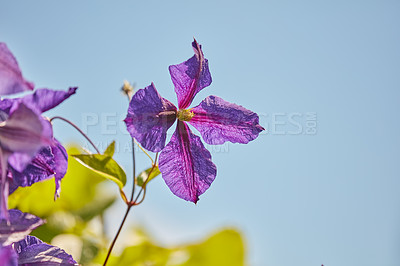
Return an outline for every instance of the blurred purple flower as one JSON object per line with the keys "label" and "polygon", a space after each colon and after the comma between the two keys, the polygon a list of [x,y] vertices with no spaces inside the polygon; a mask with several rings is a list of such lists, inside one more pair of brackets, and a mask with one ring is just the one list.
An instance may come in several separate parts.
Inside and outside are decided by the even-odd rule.
{"label": "blurred purple flower", "polygon": [[[65,148],[53,137],[51,144],[41,148],[39,151],[24,168],[16,168],[10,162],[8,175],[11,179],[10,188],[10,195],[18,187],[30,186],[37,182],[54,177],[56,185],[55,200],[60,194],[60,182],[66,173],[68,164],[68,157]],[[75,93],[77,88],[73,87],[66,91],[61,91],[46,89],[38,89],[32,94],[27,95],[21,98],[9,99],[4,99],[0,101],[0,111],[3,117],[7,117],[10,111],[19,103],[23,103],[40,113],[44,112],[53,108],[68,98]]]}
{"label": "blurred purple flower", "polygon": [[[138,90],[131,100],[125,122],[130,135],[139,141],[143,147],[153,152],[158,152],[162,150],[159,161],[159,168],[166,183],[172,192],[180,198],[196,203],[200,195],[207,190],[215,178],[216,174],[216,167],[211,160],[211,154],[204,146],[199,137],[193,134],[187,124],[188,123],[195,127],[200,133],[207,144],[222,144],[227,141],[235,143],[246,143],[255,139],[264,128],[259,125],[259,119],[257,114],[238,105],[227,102],[216,96],[209,96],[194,108],[187,109],[198,92],[211,84],[212,81],[208,66],[208,60],[204,58],[200,45],[195,40],[192,44],[195,55],[183,63],[176,65],[171,65],[169,69],[178,99],[179,110],[170,102],[160,96],[153,84],[144,89]],[[165,146],[167,129],[171,127],[176,119],[178,119],[176,130],[169,143]]]}
{"label": "blurred purple flower", "polygon": [[31,231],[44,223],[44,221],[34,215],[27,213],[23,213],[17,209],[8,210],[9,219],[0,219],[0,265],[50,265],[77,265],[76,261],[71,256],[61,249],[42,242],[40,239],[29,235]]}
{"label": "blurred purple flower", "polygon": [[[40,181],[54,177],[56,184],[55,199],[60,196],[60,186],[61,180],[67,172],[68,162],[68,156],[64,147],[53,137],[52,143],[48,146],[43,147],[32,159],[30,163],[23,169],[17,169],[10,164],[8,176],[12,179],[10,186],[10,194],[16,189],[21,186],[22,187],[30,186],[35,183]],[[23,103],[35,110],[41,113],[51,109],[57,106],[76,92],[77,88],[73,87],[66,91],[61,91],[45,89],[38,89],[32,94],[27,95],[21,98],[9,99],[3,99],[0,103],[0,112],[2,111],[5,118],[17,103]]]}
{"label": "blurred purple flower", "polygon": [[[8,99],[4,99],[0,100],[0,153],[1,183],[0,194],[0,217],[6,217],[7,213],[7,200],[9,192],[14,191],[16,187],[30,185],[38,181],[54,176],[56,181],[56,190],[55,197],[59,195],[60,181],[65,174],[67,166],[67,158],[65,150],[58,141],[53,138],[51,125],[49,121],[41,116],[41,113],[53,108],[69,97],[74,94],[77,88],[71,88],[67,91],[56,91],[48,89],[41,89],[37,90],[33,93],[20,98]],[[0,95],[5,95],[20,92],[27,90],[33,90],[34,85],[23,78],[17,62],[15,58],[4,43],[0,43]],[[12,180],[11,188],[7,178]]]}

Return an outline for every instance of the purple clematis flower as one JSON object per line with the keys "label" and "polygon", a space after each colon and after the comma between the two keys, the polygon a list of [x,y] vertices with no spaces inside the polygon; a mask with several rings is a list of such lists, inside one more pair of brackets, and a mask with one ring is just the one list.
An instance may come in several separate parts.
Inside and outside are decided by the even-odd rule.
{"label": "purple clematis flower", "polygon": [[45,222],[34,215],[27,213],[23,213],[17,209],[8,210],[9,219],[0,219],[0,265],[41,265],[45,266],[54,265],[78,265],[71,255],[68,254],[63,250],[57,247],[44,243],[38,238],[29,235],[30,232]]}
{"label": "purple clematis flower", "polygon": [[[15,167],[15,163],[10,163],[8,168],[9,172],[8,175],[11,180],[10,187],[10,194],[18,187],[30,186],[34,183],[53,177],[55,177],[56,188],[55,195],[55,200],[60,194],[60,183],[67,171],[68,159],[67,153],[64,147],[53,137],[50,145],[42,147],[30,161],[28,164],[23,167]],[[61,91],[45,89],[38,89],[32,94],[27,95],[21,98],[7,99],[0,100],[0,117],[6,118],[16,105],[22,103],[26,105],[40,113],[44,112],[53,108],[68,98],[75,93],[77,88],[73,87],[66,91]]]}
{"label": "purple clematis flower", "polygon": [[[59,142],[53,138],[51,125],[49,121],[41,116],[42,113],[56,106],[69,97],[74,94],[77,88],[70,88],[67,92],[44,89],[37,90],[33,93],[20,98],[0,100],[0,160],[1,176],[0,181],[1,185],[0,192],[0,217],[6,217],[7,213],[7,201],[9,190],[14,191],[16,187],[30,185],[35,182],[54,176],[56,180],[56,198],[59,194],[60,186],[60,180],[65,174],[67,166],[67,159],[66,152]],[[34,85],[23,78],[17,62],[15,58],[4,43],[0,43],[0,95],[5,95],[20,92],[27,90],[33,90]],[[12,179],[11,188],[7,178]]]}
{"label": "purple clematis flower", "polygon": [[[153,152],[162,151],[159,158],[159,168],[167,185],[174,194],[183,199],[196,203],[200,195],[207,190],[215,178],[216,174],[216,167],[211,160],[211,154],[204,146],[199,137],[192,133],[187,123],[195,127],[200,133],[207,144],[222,144],[227,141],[235,143],[246,143],[255,139],[264,128],[259,125],[259,118],[257,114],[238,105],[227,102],[216,96],[209,96],[196,107],[188,109],[196,94],[204,88],[210,85],[212,81],[208,66],[208,60],[204,58],[200,45],[195,40],[192,44],[195,53],[193,57],[178,65],[171,65],[169,69],[178,99],[178,109],[170,102],[160,96],[153,84],[144,89],[138,90],[131,100],[125,122],[130,135],[139,141],[143,147]],[[175,120],[178,120],[176,129],[169,143],[165,146],[167,129],[172,126]]]}
{"label": "purple clematis flower", "polygon": [[7,47],[5,43],[0,43],[0,95],[7,95],[16,93],[28,90],[34,90],[34,84],[25,80],[22,75],[17,62],[13,55]]}

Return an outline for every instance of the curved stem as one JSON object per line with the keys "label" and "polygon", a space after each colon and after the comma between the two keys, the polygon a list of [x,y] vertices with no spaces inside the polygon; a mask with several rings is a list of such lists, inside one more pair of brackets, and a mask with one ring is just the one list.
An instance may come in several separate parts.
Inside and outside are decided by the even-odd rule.
{"label": "curved stem", "polygon": [[[133,199],[135,191],[136,175],[136,171],[135,154],[135,145],[134,147],[136,140],[133,138],[131,138],[132,155],[133,175],[133,180],[131,196],[130,201],[131,203]],[[128,99],[129,104],[130,103],[132,98],[134,89],[130,84],[129,82],[125,81],[123,86],[122,89],[126,95]],[[141,148],[139,145],[137,146],[140,148]],[[129,203],[128,206],[130,205]]]}
{"label": "curved stem", "polygon": [[136,144],[148,157],[151,161],[153,166],[154,162],[150,155],[144,150],[138,142],[134,139],[133,139]]}
{"label": "curved stem", "polygon": [[135,156],[135,152],[134,148],[135,150],[134,143],[135,145],[134,138],[132,138],[132,152],[133,168],[133,181],[132,188],[131,197],[130,201],[132,201],[134,197],[135,190],[136,176],[136,169]]}
{"label": "curved stem", "polygon": [[[157,161],[158,157],[158,153],[156,153],[155,160],[154,160],[156,163],[154,163],[150,171],[149,172],[148,177],[144,183],[143,184],[140,191],[139,192],[136,197],[134,201],[131,200],[131,204],[136,205],[138,205],[143,202],[144,199],[146,194],[146,186],[150,176],[154,169],[155,169]],[[142,199],[138,202],[137,201],[142,192],[143,190],[143,195]]]}
{"label": "curved stem", "polygon": [[123,190],[124,189],[122,189],[120,188],[119,192],[120,190],[120,195],[124,202],[128,205],[129,203],[125,194]]}
{"label": "curved stem", "polygon": [[92,142],[90,138],[77,126],[72,122],[67,119],[64,118],[59,116],[55,116],[50,119],[50,123],[51,122],[56,119],[62,120],[63,121],[69,124],[75,128],[82,136],[86,138],[87,141],[91,144],[98,154],[100,154],[100,152],[96,145]]}

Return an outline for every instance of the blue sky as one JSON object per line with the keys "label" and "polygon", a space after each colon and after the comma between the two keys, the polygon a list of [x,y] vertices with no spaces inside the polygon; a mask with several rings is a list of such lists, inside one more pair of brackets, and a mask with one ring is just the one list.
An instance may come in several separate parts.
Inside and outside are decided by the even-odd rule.
{"label": "blue sky", "polygon": [[[396,1],[149,1],[0,1],[0,41],[5,42],[16,56],[25,76],[39,87],[66,89],[70,86],[79,86],[78,94],[48,114],[65,116],[84,128],[97,144],[105,145],[116,138],[120,148],[116,159],[131,173],[130,154],[126,149],[129,139],[122,122],[127,109],[127,100],[117,91],[125,79],[136,83],[139,89],[153,82],[162,96],[177,103],[168,71],[168,65],[179,63],[192,56],[191,42],[194,36],[202,44],[205,55],[209,60],[213,83],[195,97],[194,106],[209,95],[216,95],[259,113],[261,124],[269,131],[247,145],[231,144],[209,148],[219,172],[215,181],[196,206],[174,197],[161,178],[152,182],[145,203],[137,208],[130,217],[130,222],[144,225],[161,243],[174,244],[199,240],[221,227],[232,226],[242,231],[248,244],[248,261],[255,266],[364,265],[398,265],[400,242],[399,148],[400,144],[398,116],[400,100],[400,42],[399,21],[400,2]],[[61,123],[55,126],[55,133],[62,142],[84,142],[76,132]],[[117,205],[110,213],[110,234],[116,230],[122,205]],[[144,155],[138,154],[138,169],[149,166]],[[114,193],[116,188],[110,185],[110,193]]]}

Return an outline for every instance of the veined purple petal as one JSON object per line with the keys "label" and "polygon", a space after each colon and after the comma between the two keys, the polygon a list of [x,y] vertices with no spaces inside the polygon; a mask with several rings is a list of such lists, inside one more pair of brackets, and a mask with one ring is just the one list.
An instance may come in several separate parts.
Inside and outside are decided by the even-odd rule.
{"label": "veined purple petal", "polygon": [[5,247],[0,247],[0,265],[11,266],[16,266],[18,265],[18,261],[17,254],[11,246],[3,246]]}
{"label": "veined purple petal", "polygon": [[33,230],[44,223],[44,221],[34,215],[28,213],[24,213],[16,209],[12,209],[8,211],[9,216],[9,220],[5,219],[0,219],[0,241],[1,245],[5,246],[10,245],[15,242],[22,240]]}
{"label": "veined purple petal", "polygon": [[176,118],[176,107],[169,101],[161,97],[155,88],[153,82],[151,85],[143,89],[138,90],[132,98],[131,102],[130,102],[127,116],[124,122],[126,123],[127,129],[131,136],[137,140],[144,148],[153,152],[158,152],[165,146],[166,134],[168,128],[172,126]]}
{"label": "veined purple petal", "polygon": [[209,71],[208,64],[208,60],[204,58],[204,56],[200,46],[195,39],[192,44],[195,54],[195,55],[186,61],[182,63],[177,65],[173,65],[169,66],[169,69],[172,81],[175,87],[175,91],[177,95],[178,101],[178,105],[179,109],[186,109],[191,103],[196,94],[201,90],[206,87],[210,85],[212,81],[211,75]]}
{"label": "veined purple petal", "polygon": [[28,90],[34,90],[34,84],[25,80],[22,75],[21,71],[15,58],[11,52],[7,47],[5,43],[0,43],[0,95],[5,95],[12,94]]}
{"label": "veined purple petal", "polygon": [[65,175],[67,170],[68,162],[68,158],[67,153],[65,149],[58,141],[54,139],[54,143],[52,146],[48,146],[44,147],[34,156],[32,160],[22,172],[17,171],[11,167],[9,169],[12,178],[11,189],[11,193],[18,187],[23,187],[30,186],[37,182],[38,182],[54,177],[56,186],[55,195],[55,199],[59,197],[60,191],[60,186],[61,180]]}
{"label": "veined purple petal", "polygon": [[245,144],[258,137],[259,133],[265,129],[259,125],[259,118],[257,114],[243,107],[226,101],[216,96],[209,96],[198,105],[190,110],[195,114],[189,123],[195,127],[201,134],[205,142],[209,144],[222,144],[227,141],[234,143],[243,143]]}
{"label": "veined purple petal", "polygon": [[216,167],[211,160],[211,153],[206,149],[198,136],[194,135],[185,123],[181,121],[178,121],[177,128],[171,140],[161,152],[159,162],[159,168],[167,185],[175,195],[183,199],[196,203],[201,195],[207,190],[215,178],[216,174]]}
{"label": "veined purple petal", "polygon": [[8,160],[9,164],[18,171],[22,172],[37,151],[42,147],[52,143],[52,129],[50,123],[35,112],[21,103],[19,103],[14,112],[12,112],[8,119],[0,124],[0,145],[2,150],[10,152],[11,154]]}
{"label": "veined purple petal", "polygon": [[76,261],[68,254],[63,250],[57,247],[44,243],[39,239],[33,236],[28,236],[24,239],[14,244],[14,248],[18,255],[18,265],[39,265],[47,266],[66,265],[78,265]]}

